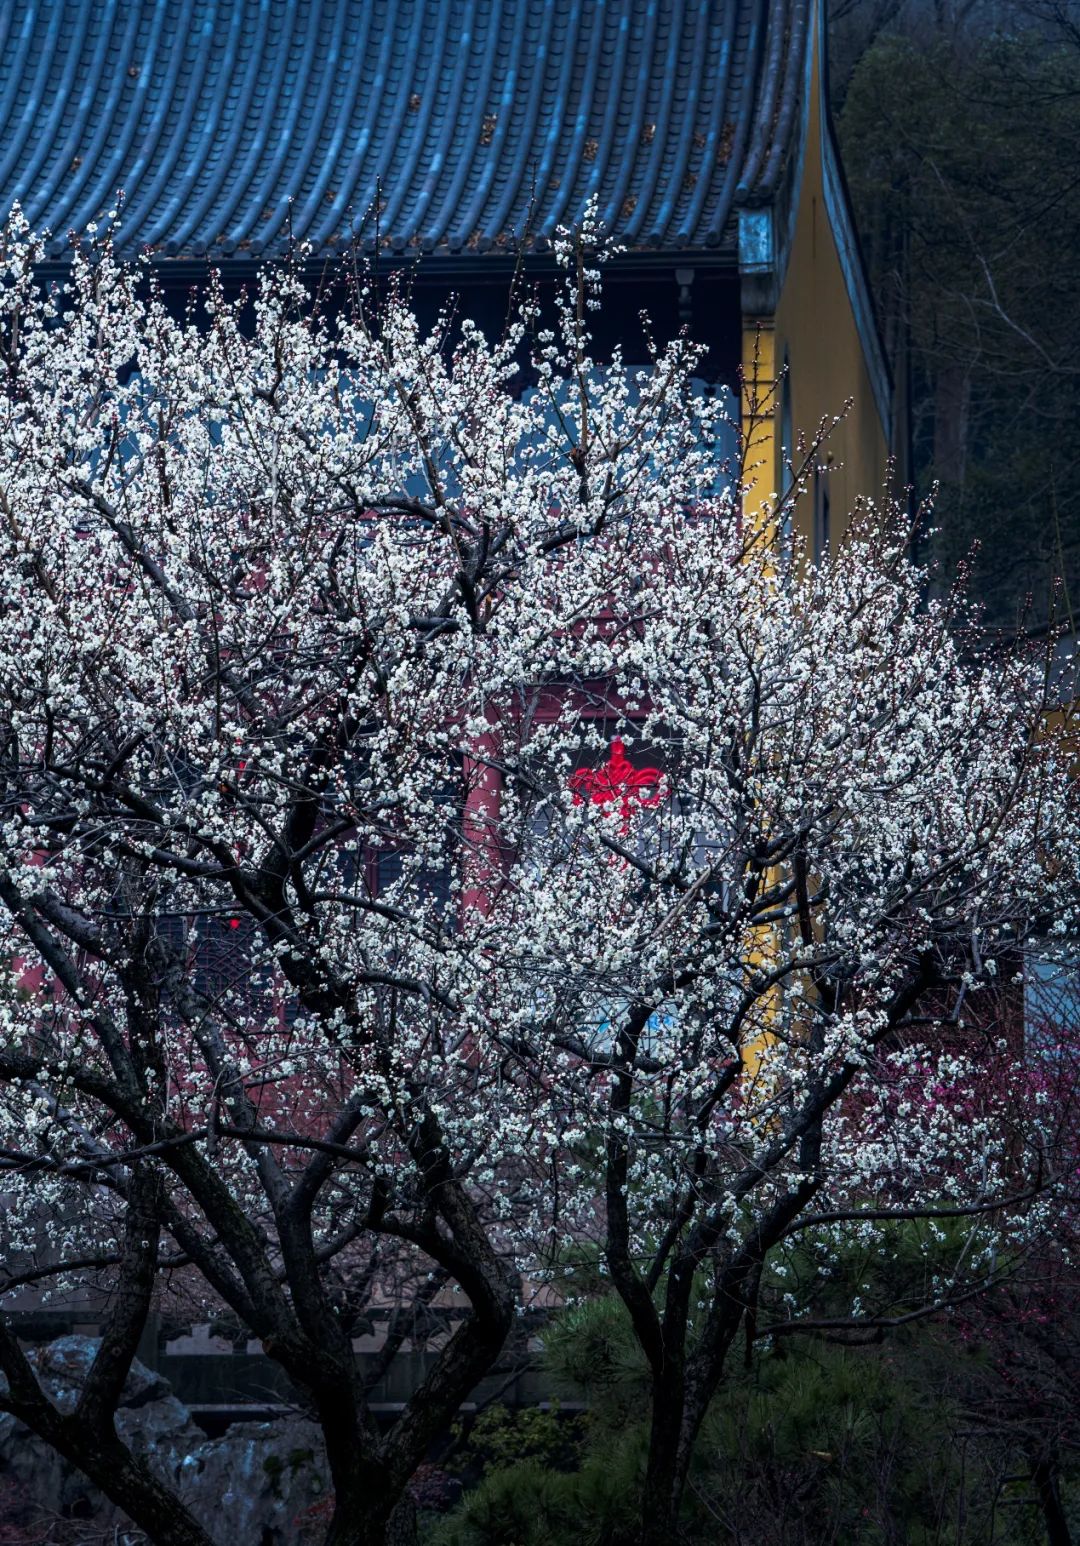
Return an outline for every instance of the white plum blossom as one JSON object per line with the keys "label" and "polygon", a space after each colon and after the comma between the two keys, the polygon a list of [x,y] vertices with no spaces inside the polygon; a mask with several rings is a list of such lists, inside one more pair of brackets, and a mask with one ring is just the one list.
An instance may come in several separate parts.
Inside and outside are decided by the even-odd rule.
{"label": "white plum blossom", "polygon": [[[16,210],[0,241],[0,777],[0,952],[6,965],[0,1044],[5,1289],[115,1288],[81,1418],[62,1443],[153,1539],[205,1545],[207,1536],[104,1429],[155,1291],[231,1312],[280,1364],[325,1432],[336,1497],[333,1542],[377,1542],[427,1446],[493,1362],[525,1300],[556,1302],[575,1249],[594,1242],[653,1372],[654,1424],[643,1539],[669,1538],[692,1443],[767,1259],[804,1227],[820,1245],[876,1230],[878,1214],[946,1211],[982,1220],[1013,1196],[1034,1195],[1039,1116],[1025,1107],[1018,1043],[984,1008],[991,978],[1001,998],[1030,936],[1076,932],[1078,828],[1066,750],[1046,718],[1046,660],[1032,652],[978,656],[959,597],[929,602],[894,513],[867,504],[830,560],[779,562],[770,535],[786,523],[745,517],[737,473],[716,464],[720,404],[690,391],[700,351],[679,336],[631,384],[621,359],[597,361],[588,330],[605,245],[593,213],[554,244],[566,280],[549,328],[529,294],[500,342],[448,313],[427,333],[394,288],[377,299],[362,273],[335,312],[312,301],[298,268],[269,270],[238,300],[213,275],[203,303],[175,316],[147,265],[119,265],[105,230],[78,252],[63,285],[41,284],[41,247]],[[387,1434],[374,1426],[353,1333],[377,1302],[450,1307],[434,1370]],[[0,1329],[1,1403],[53,1438],[57,1431],[13,1335]],[[511,390],[527,353],[537,390]]]}

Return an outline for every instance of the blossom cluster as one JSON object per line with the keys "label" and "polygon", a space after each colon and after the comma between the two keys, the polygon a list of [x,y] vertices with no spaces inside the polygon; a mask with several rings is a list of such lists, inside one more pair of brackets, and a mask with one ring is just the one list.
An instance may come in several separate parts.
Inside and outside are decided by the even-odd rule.
{"label": "blossom cluster", "polygon": [[[690,390],[699,352],[680,336],[638,374],[592,356],[588,324],[603,233],[559,237],[566,288],[546,329],[531,298],[498,343],[448,314],[425,333],[400,291],[376,297],[361,280],[336,312],[317,306],[298,269],[268,270],[252,295],[232,300],[214,276],[200,306],[175,316],[146,265],[120,265],[105,234],[77,253],[65,284],[42,287],[37,242],[16,210],[0,239],[4,392],[0,405],[0,955],[8,964],[0,1027],[0,1147],[8,1158],[3,1226],[11,1260],[65,1263],[120,1231],[132,1156],[146,1156],[171,1177],[165,1228],[216,1297],[228,1293],[215,1210],[237,1203],[288,1270],[284,1199],[308,1187],[321,1271],[347,1291],[380,1234],[431,1251],[462,1225],[431,1188],[433,1151],[500,1256],[537,1279],[588,1236],[645,1263],[672,1228],[708,1261],[735,1252],[804,1183],[826,1213],[877,1203],[981,1205],[1016,1185],[1018,1111],[943,1096],[978,1084],[979,1041],[951,1042],[964,1006],[1039,934],[1075,931],[1080,837],[1066,754],[1044,722],[1046,669],[1037,656],[971,654],[956,597],[930,602],[891,513],[868,506],[820,566],[777,562],[771,532],[745,520],[737,474],[716,463],[717,407]],[[663,771],[649,799],[580,799],[581,772],[609,759],[616,740],[630,763]],[[529,349],[537,391],[518,397],[510,387]]]}

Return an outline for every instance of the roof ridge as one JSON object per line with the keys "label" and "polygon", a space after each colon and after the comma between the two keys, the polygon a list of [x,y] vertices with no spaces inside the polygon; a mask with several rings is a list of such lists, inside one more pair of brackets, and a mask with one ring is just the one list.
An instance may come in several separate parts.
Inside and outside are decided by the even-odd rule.
{"label": "roof ridge", "polygon": [[119,247],[193,257],[282,252],[293,239],[326,251],[349,240],[381,192],[387,204],[379,239],[392,250],[497,250],[544,242],[595,195],[602,220],[631,248],[681,252],[731,250],[734,205],[771,199],[779,185],[798,117],[810,0],[548,0],[540,16],[532,0],[171,0],[147,9],[141,0],[91,0],[58,14],[50,0],[7,0],[0,40],[0,205],[20,201],[34,225],[51,229],[54,257],[66,247],[66,225],[82,226],[126,193]]}

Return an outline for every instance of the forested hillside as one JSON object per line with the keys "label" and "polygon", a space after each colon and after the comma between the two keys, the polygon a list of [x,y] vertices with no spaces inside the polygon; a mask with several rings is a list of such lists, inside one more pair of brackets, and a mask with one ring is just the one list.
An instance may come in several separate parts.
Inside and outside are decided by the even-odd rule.
{"label": "forested hillside", "polygon": [[936,532],[928,538],[946,571],[976,543],[975,582],[993,627],[1038,627],[1080,605],[1080,162],[1080,6],[1073,0],[833,0],[831,99],[881,321],[901,390],[911,394],[912,470],[920,493],[940,479]]}

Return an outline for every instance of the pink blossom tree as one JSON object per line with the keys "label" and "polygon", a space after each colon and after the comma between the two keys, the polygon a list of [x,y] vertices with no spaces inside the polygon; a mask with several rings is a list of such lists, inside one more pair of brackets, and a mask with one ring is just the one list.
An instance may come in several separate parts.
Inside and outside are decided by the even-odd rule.
{"label": "pink blossom tree", "polygon": [[[234,1314],[279,1365],[323,1431],[335,1494],[328,1543],[380,1543],[400,1528],[409,1476],[501,1350],[526,1285],[561,1281],[567,1249],[594,1240],[649,1362],[654,1404],[641,1540],[672,1539],[693,1443],[737,1332],[755,1320],[756,1283],[795,1231],[872,1231],[883,1216],[944,1212],[971,1219],[970,1246],[933,1303],[990,1273],[990,1229],[1035,1229],[1054,1192],[1022,1080],[997,1105],[966,1101],[980,1057],[941,1036],[981,984],[1015,968],[1027,939],[1073,929],[1079,845],[1067,762],[1044,720],[1045,661],[965,655],[961,603],[927,605],[894,518],[867,506],[832,560],[796,578],[769,538],[783,521],[744,519],[738,489],[714,451],[719,407],[690,389],[697,350],[680,337],[638,375],[592,358],[587,315],[599,301],[592,221],[556,245],[567,280],[549,329],[529,299],[501,342],[447,320],[425,335],[400,295],[375,306],[361,278],[336,318],[320,311],[290,268],[265,274],[253,299],[254,329],[212,280],[199,316],[171,317],[145,270],[118,265],[106,239],[88,245],[57,292],[38,285],[39,247],[16,211],[0,252],[4,393],[0,409],[0,927],[9,983],[0,1038],[0,1129],[7,1287],[98,1285],[112,1297],[95,1358],[73,1414],[51,1405],[11,1327],[0,1325],[0,1403],[86,1472],[155,1542],[205,1546],[213,1530],[117,1436],[113,1416],[152,1301],[173,1282]],[[399,1296],[458,1304],[424,1380],[385,1431],[353,1335],[374,1290],[391,1279]],[[508,385],[527,346],[539,387],[518,399]]]}

